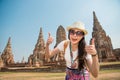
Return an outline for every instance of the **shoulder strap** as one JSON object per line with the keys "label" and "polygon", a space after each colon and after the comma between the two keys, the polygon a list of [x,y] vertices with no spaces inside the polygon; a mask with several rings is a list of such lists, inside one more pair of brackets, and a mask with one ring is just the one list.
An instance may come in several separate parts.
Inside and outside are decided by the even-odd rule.
{"label": "shoulder strap", "polygon": [[69,41],[65,41],[64,44],[64,54],[65,52],[65,51],[68,45]]}

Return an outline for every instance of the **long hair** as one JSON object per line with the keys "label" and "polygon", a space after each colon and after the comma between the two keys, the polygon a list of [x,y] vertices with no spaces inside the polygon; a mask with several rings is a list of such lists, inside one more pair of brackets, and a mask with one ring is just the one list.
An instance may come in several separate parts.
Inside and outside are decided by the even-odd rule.
{"label": "long hair", "polygon": [[[80,70],[84,68],[85,64],[85,57],[87,53],[85,50],[85,45],[86,45],[85,41],[85,37],[84,37],[79,41],[78,46],[78,70]],[[70,31],[69,29],[68,38],[69,40],[70,38]],[[84,36],[84,33],[83,34]]]}
{"label": "long hair", "polygon": [[84,37],[79,41],[78,48],[78,70],[80,70],[84,68],[85,64],[85,57],[87,53],[85,50],[85,45],[86,45],[85,41],[85,37]]}

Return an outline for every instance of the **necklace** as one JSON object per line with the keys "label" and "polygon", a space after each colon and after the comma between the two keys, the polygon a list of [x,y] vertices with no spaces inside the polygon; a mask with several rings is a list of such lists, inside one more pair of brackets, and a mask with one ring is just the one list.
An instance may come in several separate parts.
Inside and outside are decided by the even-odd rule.
{"label": "necklace", "polygon": [[74,61],[73,59],[72,46],[70,41],[70,51],[71,63],[71,68],[75,68],[76,66],[75,60],[76,62],[78,55]]}

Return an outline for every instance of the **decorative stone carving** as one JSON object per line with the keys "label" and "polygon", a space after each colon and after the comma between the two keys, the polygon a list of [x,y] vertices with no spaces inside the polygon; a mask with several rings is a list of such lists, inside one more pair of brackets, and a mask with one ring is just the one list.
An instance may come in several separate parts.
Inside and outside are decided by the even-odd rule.
{"label": "decorative stone carving", "polygon": [[106,32],[104,31],[102,27],[98,21],[97,17],[96,16],[94,11],[93,14],[93,20],[94,24],[93,22],[93,28],[92,37],[95,38],[95,45],[98,53],[99,59],[100,62],[105,61],[110,61],[115,60],[115,56],[113,54],[113,49],[110,37],[108,36],[106,36]]}
{"label": "decorative stone carving", "polygon": [[5,51],[3,51],[1,56],[4,64],[7,65],[15,63],[14,62],[13,54],[12,53],[11,42],[11,38],[9,36],[8,42],[4,50]]}

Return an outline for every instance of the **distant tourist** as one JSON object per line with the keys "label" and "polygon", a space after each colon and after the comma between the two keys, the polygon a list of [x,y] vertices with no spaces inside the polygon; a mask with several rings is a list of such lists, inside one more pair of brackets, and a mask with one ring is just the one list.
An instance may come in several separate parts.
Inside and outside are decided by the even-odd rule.
{"label": "distant tourist", "polygon": [[83,23],[81,22],[76,22],[74,23],[70,26],[67,27],[68,33],[68,40],[63,40],[65,41],[60,42],[60,44],[58,44],[56,48],[55,48],[51,51],[49,50],[49,46],[53,41],[53,39],[49,32],[49,36],[48,39],[46,43],[46,56],[48,59],[52,57],[56,54],[60,52],[58,51],[64,51],[65,53],[64,55],[66,63],[66,73],[65,80],[90,80],[90,73],[96,78],[98,76],[99,68],[98,57],[97,52],[95,48],[94,39],[91,40],[91,44],[90,45],[86,45],[85,42],[85,35],[87,34],[87,30],[85,28]]}

